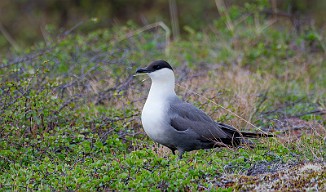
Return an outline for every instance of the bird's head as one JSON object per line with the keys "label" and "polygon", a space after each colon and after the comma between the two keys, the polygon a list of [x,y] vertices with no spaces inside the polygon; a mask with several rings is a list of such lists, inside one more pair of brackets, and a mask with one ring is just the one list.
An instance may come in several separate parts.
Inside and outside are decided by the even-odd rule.
{"label": "bird's head", "polygon": [[158,60],[153,62],[145,68],[141,68],[137,69],[136,73],[143,73],[148,74],[152,81],[167,81],[171,80],[174,84],[174,73],[172,68],[169,63],[163,60]]}

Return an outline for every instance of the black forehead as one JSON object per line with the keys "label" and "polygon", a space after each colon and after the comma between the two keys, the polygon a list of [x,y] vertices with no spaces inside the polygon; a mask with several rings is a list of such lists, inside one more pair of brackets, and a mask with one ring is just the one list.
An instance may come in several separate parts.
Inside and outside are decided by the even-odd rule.
{"label": "black forehead", "polygon": [[158,69],[167,68],[173,70],[169,63],[163,60],[158,60],[153,62],[146,68],[151,69],[155,69],[153,70]]}

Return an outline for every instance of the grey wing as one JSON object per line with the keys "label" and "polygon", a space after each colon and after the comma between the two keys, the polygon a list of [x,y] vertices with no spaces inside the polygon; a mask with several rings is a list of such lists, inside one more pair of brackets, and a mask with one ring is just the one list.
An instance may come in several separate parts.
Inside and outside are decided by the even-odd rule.
{"label": "grey wing", "polygon": [[170,123],[172,127],[178,131],[183,131],[190,130],[196,133],[200,140],[217,140],[223,138],[230,138],[230,134],[229,134],[221,129],[218,124],[214,121],[202,111],[190,104],[180,100],[176,102],[172,102],[169,113],[170,115]]}

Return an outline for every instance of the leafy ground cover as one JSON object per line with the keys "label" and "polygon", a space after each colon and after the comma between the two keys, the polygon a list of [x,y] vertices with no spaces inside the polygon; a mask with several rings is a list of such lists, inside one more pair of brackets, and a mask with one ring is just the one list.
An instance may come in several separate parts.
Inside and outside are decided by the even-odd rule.
{"label": "leafy ground cover", "polygon": [[[132,24],[107,30],[98,30],[86,35],[76,33],[66,34],[39,44],[21,53],[13,52],[3,59],[0,68],[0,182],[1,190],[25,191],[30,190],[58,191],[121,190],[183,190],[187,191],[206,190],[218,191],[249,190],[325,190],[326,176],[325,169],[326,147],[325,110],[326,82],[325,43],[322,32],[308,27],[306,31],[296,32],[291,29],[269,26],[266,19],[249,17],[231,30],[225,27],[225,19],[218,20],[208,31],[198,32],[189,29],[188,37],[170,42],[166,38],[166,32],[158,26],[149,30],[140,29]],[[255,131],[259,129],[276,134],[275,138],[255,140],[256,148],[220,149],[204,150],[187,153],[181,161],[164,148],[157,145],[144,134],[140,122],[140,112],[148,91],[150,82],[146,77],[133,77],[135,69],[157,59],[166,59],[176,68],[177,80],[177,93],[184,99],[196,105],[214,118],[242,129]],[[254,127],[242,120],[237,115],[253,123]],[[238,17],[230,12],[231,21]]]}

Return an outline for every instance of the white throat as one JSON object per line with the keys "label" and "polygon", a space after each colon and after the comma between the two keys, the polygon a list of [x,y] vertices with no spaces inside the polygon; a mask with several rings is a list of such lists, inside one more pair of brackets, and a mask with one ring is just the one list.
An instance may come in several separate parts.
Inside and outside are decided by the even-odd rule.
{"label": "white throat", "polygon": [[173,71],[169,69],[165,68],[158,71],[153,72],[148,74],[150,77],[152,81],[152,82],[148,97],[147,99],[158,99],[165,100],[171,96],[175,96],[175,79]]}

